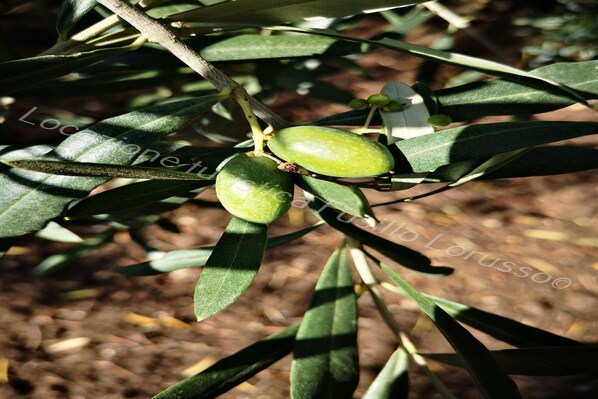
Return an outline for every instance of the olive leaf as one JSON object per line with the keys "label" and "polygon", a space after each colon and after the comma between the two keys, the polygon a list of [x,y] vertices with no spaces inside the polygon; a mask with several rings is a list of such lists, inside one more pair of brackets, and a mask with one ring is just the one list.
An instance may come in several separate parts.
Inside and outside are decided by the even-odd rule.
{"label": "olive leaf", "polygon": [[192,190],[199,190],[204,189],[212,185],[213,181],[209,180],[197,181],[178,181],[153,180],[129,184],[111,189],[83,199],[77,202],[66,211],[66,215],[68,219],[74,219],[86,217],[94,215],[127,212],[132,210],[139,209],[145,206],[167,198],[187,193]]}
{"label": "olive leaf", "polygon": [[[508,374],[515,375],[544,376],[562,376],[589,373],[598,371],[598,346],[565,347],[549,346],[547,347],[534,347],[530,348],[497,350],[490,352],[494,359]],[[422,356],[432,360],[460,367],[464,367],[462,360],[456,354],[424,353]]]}
{"label": "olive leaf", "polygon": [[598,133],[598,123],[592,122],[508,122],[488,124],[470,125],[439,131],[432,135],[417,137],[397,142],[396,145],[408,161],[414,172],[420,172],[433,171],[442,166],[462,161],[489,157],[495,154],[507,152],[536,145]]}
{"label": "olive leaf", "polygon": [[398,348],[391,356],[383,368],[371,384],[361,399],[408,399],[409,385],[408,368],[409,362],[408,355],[403,348]]}
{"label": "olive leaf", "polygon": [[[402,266],[421,273],[436,275],[446,275],[450,274],[454,271],[451,267],[437,266],[431,266],[431,260],[421,253],[391,241],[359,228],[342,218],[342,214],[339,214],[329,208],[330,204],[325,204],[315,199],[310,201],[309,206],[314,213],[332,227],[337,230],[357,240],[365,245],[374,249],[397,262]],[[388,226],[384,226],[381,232],[387,231]]]}
{"label": "olive leaf", "polygon": [[300,187],[336,209],[354,216],[364,218],[368,224],[372,227],[376,226],[379,222],[370,207],[365,196],[358,187],[352,185],[348,187],[329,181],[318,179],[308,176],[300,176],[297,183]]}
{"label": "olive leaf", "polygon": [[291,368],[291,395],[293,399],[314,398],[351,398],[358,382],[359,372],[357,353],[357,315],[356,296],[346,247],[343,245],[336,250],[330,258],[317,283],[310,308],[306,313],[297,334],[293,353],[294,357]]}
{"label": "olive leaf", "polygon": [[257,274],[266,247],[267,237],[267,225],[252,223],[236,217],[233,217],[206,262],[202,273],[196,285],[194,299],[194,310],[199,322],[221,311],[229,306],[242,294],[246,291]]}
{"label": "olive leaf", "polygon": [[[568,106],[575,102],[569,97],[538,88],[532,88],[524,84],[503,79],[490,79],[439,90],[434,92],[439,109],[438,113],[450,115],[454,121],[467,121],[490,115],[506,115],[531,114],[547,112]],[[598,61],[588,61],[571,63],[558,63],[546,66],[533,70],[530,74],[550,79],[565,84],[587,100],[598,98]]]}
{"label": "olive leaf", "polygon": [[97,5],[97,0],[63,0],[62,4],[60,8],[56,22],[56,28],[61,40],[65,39],[68,33],[74,26],[81,19]]}
{"label": "olive leaf", "polygon": [[[52,151],[44,155],[45,160],[98,163],[107,163],[121,165],[127,165],[133,162],[138,155],[139,151],[167,135],[179,129],[215,103],[220,100],[221,96],[207,96],[187,100],[179,101],[142,109],[101,121],[70,136]],[[16,237],[42,228],[46,222],[60,215],[67,204],[73,200],[87,196],[92,189],[106,181],[104,177],[79,177],[55,175],[12,168],[0,175],[0,184],[3,188],[0,192],[0,237]],[[135,151],[131,152],[131,145]]]}
{"label": "olive leaf", "polygon": [[344,0],[262,0],[257,3],[252,0],[237,0],[233,2],[226,2],[191,11],[173,15],[169,18],[175,21],[209,22],[216,23],[221,26],[227,23],[245,23],[250,20],[252,24],[259,24],[263,26],[274,25],[283,23],[296,22],[311,18],[327,18],[353,15],[368,11],[386,8],[395,8],[424,2],[424,0],[370,0],[366,3],[358,2],[348,2]]}
{"label": "olive leaf", "polygon": [[400,82],[389,82],[383,86],[381,93],[388,95],[392,100],[397,101],[403,104],[403,108],[399,111],[387,111],[381,110],[380,114],[383,122],[383,126],[381,132],[387,136],[388,140],[388,144],[392,144],[400,140],[434,133],[434,128],[427,122],[430,115],[422,97],[409,86]]}
{"label": "olive leaf", "polygon": [[488,349],[446,312],[431,300],[423,295],[389,267],[378,261],[381,270],[398,286],[403,290],[408,297],[415,301],[420,308],[435,324],[457,353],[485,399],[501,399],[506,397],[515,399],[522,398],[515,383],[505,373],[491,355]]}
{"label": "olive leaf", "polygon": [[220,360],[200,373],[185,379],[153,397],[153,399],[212,399],[230,390],[282,358],[292,351],[299,325],[293,325],[245,348],[232,355]]}
{"label": "olive leaf", "polygon": [[[127,266],[117,266],[113,270],[125,275],[138,276],[154,275],[173,271],[184,268],[203,267],[214,251],[215,246],[208,247],[177,250],[165,253],[162,257],[145,262]],[[309,233],[322,225],[322,223],[318,223],[308,227],[294,232],[278,236],[269,237],[266,245],[266,249],[274,248],[296,240]]]}

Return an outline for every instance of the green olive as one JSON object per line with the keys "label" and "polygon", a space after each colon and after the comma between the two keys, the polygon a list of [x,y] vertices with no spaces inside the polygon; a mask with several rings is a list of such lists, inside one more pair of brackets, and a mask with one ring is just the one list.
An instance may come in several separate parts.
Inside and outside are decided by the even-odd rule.
{"label": "green olive", "polygon": [[354,110],[361,110],[365,108],[369,105],[368,101],[364,99],[360,99],[354,98],[356,99],[351,100],[348,104],[349,107]]}
{"label": "green olive", "polygon": [[390,97],[384,94],[372,94],[374,95],[370,95],[367,99],[367,101],[371,106],[382,107],[388,105],[391,101]]}
{"label": "green olive", "polygon": [[387,111],[394,112],[401,111],[403,107],[403,105],[401,102],[393,100],[384,107],[384,110]]}
{"label": "green olive", "polygon": [[374,176],[386,173],[394,167],[394,160],[387,147],[378,142],[357,134],[338,129],[318,126],[298,126],[284,129],[274,132],[274,137],[267,142],[268,148],[278,157],[284,160],[298,165],[314,173],[335,177],[342,177],[353,178]]}
{"label": "green olive", "polygon": [[291,175],[277,169],[277,163],[269,158],[252,156],[245,154],[237,154],[224,165],[216,178],[216,193],[220,201],[226,210],[235,216],[250,222],[265,224],[271,223],[281,217],[290,208],[293,195],[293,181]]}
{"label": "green olive", "polygon": [[442,114],[435,114],[437,115],[433,115],[428,118],[428,123],[433,126],[446,126],[452,123],[452,119],[450,116]]}

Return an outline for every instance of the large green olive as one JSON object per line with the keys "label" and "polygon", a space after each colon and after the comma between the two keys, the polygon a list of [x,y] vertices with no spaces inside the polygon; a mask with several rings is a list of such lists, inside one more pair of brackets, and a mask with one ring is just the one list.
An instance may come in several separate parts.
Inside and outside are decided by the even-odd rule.
{"label": "large green olive", "polygon": [[291,175],[277,169],[277,163],[268,158],[252,156],[242,153],[234,156],[224,165],[216,178],[216,192],[218,197],[225,209],[235,216],[250,222],[265,224],[271,223],[279,218],[289,209],[293,196],[293,181]]}
{"label": "large green olive", "polygon": [[394,160],[388,149],[380,143],[363,136],[343,130],[325,127],[313,126],[297,126],[283,129],[275,132],[274,137],[267,142],[268,148],[278,157],[286,161],[291,162],[315,173],[335,177],[342,177],[353,178],[374,176],[386,173],[394,168]]}

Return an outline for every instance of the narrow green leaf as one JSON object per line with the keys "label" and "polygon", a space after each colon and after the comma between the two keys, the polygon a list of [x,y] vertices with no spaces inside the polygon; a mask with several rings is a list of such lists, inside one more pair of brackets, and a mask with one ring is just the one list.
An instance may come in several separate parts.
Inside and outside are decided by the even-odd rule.
{"label": "narrow green leaf", "polygon": [[340,0],[262,0],[258,2],[251,0],[238,0],[234,2],[226,2],[203,8],[171,16],[171,20],[193,22],[244,23],[250,20],[252,24],[269,25],[274,25],[283,23],[296,22],[312,18],[327,18],[353,15],[384,8],[394,8],[421,3],[425,0],[370,0],[366,3]]}
{"label": "narrow green leaf", "polygon": [[106,214],[126,212],[137,209],[164,199],[186,193],[190,191],[211,186],[213,182],[209,180],[199,181],[169,181],[153,180],[134,183],[118,187],[81,200],[67,210],[66,216],[70,219],[76,219],[101,214]]}
{"label": "narrow green leaf", "polygon": [[97,0],[63,0],[56,22],[56,27],[61,39],[65,39],[68,33],[75,25],[82,18],[97,5]]}
{"label": "narrow green leaf", "polygon": [[49,222],[44,228],[36,233],[36,237],[40,238],[58,242],[69,243],[80,243],[84,240],[76,234],[54,222]]}
{"label": "narrow green leaf", "polygon": [[[431,266],[431,260],[422,254],[418,252],[370,233],[357,227],[341,217],[341,215],[328,208],[330,204],[325,204],[320,201],[315,201],[309,205],[315,213],[333,228],[359,241],[365,245],[374,249],[397,262],[401,265],[412,270],[428,274],[446,275],[451,274],[454,270],[449,267],[443,267]],[[386,231],[389,227],[382,224],[380,232]],[[372,228],[373,231],[377,231],[377,228]]]}
{"label": "narrow green leaf", "polygon": [[369,225],[373,227],[379,223],[370,207],[364,194],[355,186],[348,187],[329,181],[314,178],[307,176],[300,176],[296,183],[302,188],[336,209],[354,216],[364,218]]}
{"label": "narrow green leaf", "polygon": [[[507,374],[516,375],[541,376],[562,376],[596,372],[598,368],[598,346],[564,347],[554,347],[537,347],[531,348],[498,350],[489,352],[504,370]],[[456,354],[445,354],[431,353],[422,355],[429,359],[460,367],[464,367],[462,360]]]}
{"label": "narrow green leaf", "polygon": [[[36,145],[24,147],[14,146],[0,146],[0,159],[7,160],[18,160],[34,158],[40,157],[52,151],[55,147],[49,145],[43,144],[39,144],[41,145]],[[4,168],[8,168],[0,165],[0,172]]]}
{"label": "narrow green leaf", "polygon": [[510,379],[496,362],[486,347],[479,342],[472,334],[458,323],[447,313],[432,301],[424,296],[390,268],[380,262],[381,268],[398,286],[404,290],[408,297],[415,301],[423,312],[433,321],[458,354],[483,395],[487,399],[501,399],[508,398],[513,399],[522,398],[515,383]]}
{"label": "narrow green leaf", "polygon": [[[117,266],[113,270],[125,275],[138,276],[153,275],[165,273],[184,268],[203,267],[212,253],[215,246],[201,248],[177,250],[165,253],[162,257],[149,261],[128,266]],[[298,239],[321,226],[323,224],[319,223],[312,226],[290,233],[278,236],[269,237],[266,246],[266,250],[280,246]]]}
{"label": "narrow green leaf", "polygon": [[416,45],[393,39],[387,38],[371,40],[340,34],[329,30],[309,28],[282,26],[269,27],[269,29],[284,31],[291,31],[324,36],[391,49],[430,60],[451,65],[455,65],[501,77],[549,92],[553,92],[577,102],[588,103],[579,93],[563,84],[541,76],[537,76],[514,67],[488,60],[456,53],[449,52]]}
{"label": "narrow green leaf", "polygon": [[489,335],[499,340],[520,348],[542,346],[579,346],[583,344],[578,342],[519,322],[502,316],[485,311],[443,298],[426,295],[455,319]]}
{"label": "narrow green leaf", "polygon": [[598,133],[598,123],[590,122],[509,122],[489,124],[469,125],[445,130],[429,135],[403,140],[395,144],[407,159],[414,172],[432,171],[441,166],[466,160],[490,157],[496,154],[537,145]]}
{"label": "narrow green leaf", "polygon": [[243,382],[282,358],[292,351],[293,346],[299,325],[294,325],[253,344],[228,357],[224,358],[200,373],[185,379],[153,397],[153,399],[210,399],[215,398]]}
{"label": "narrow green leaf", "polygon": [[115,178],[145,179],[187,181],[206,180],[212,176],[184,172],[166,168],[162,168],[135,166],[125,166],[110,164],[83,162],[72,162],[43,160],[39,159],[10,161],[0,159],[0,162],[13,167],[49,174],[65,176],[91,176]]}
{"label": "narrow green leaf", "polygon": [[0,95],[5,95],[17,93],[22,90],[28,89],[48,81],[55,79],[104,59],[110,56],[132,50],[133,48],[129,46],[96,50],[66,55],[45,55],[11,61],[0,64]]}
{"label": "narrow green leaf", "polygon": [[295,399],[318,398],[332,398],[336,399],[351,398],[358,382],[359,374],[357,351],[357,314],[356,297],[346,247],[342,246],[333,253],[324,269],[316,286],[311,306],[305,315],[296,337],[293,362],[291,368],[291,397]]}
{"label": "narrow green leaf", "polygon": [[408,367],[409,361],[407,353],[401,347],[394,352],[376,378],[369,387],[361,399],[407,399],[409,391]]}
{"label": "narrow green leaf", "polygon": [[221,311],[230,305],[242,294],[246,291],[257,274],[265,249],[267,238],[267,226],[248,222],[233,216],[223,235],[218,242],[207,262],[196,286],[194,299],[195,311],[198,321],[203,320]]}
{"label": "narrow green leaf", "polygon": [[494,179],[552,175],[576,172],[598,168],[598,149],[569,146],[550,146],[535,148],[519,157],[510,163],[481,177],[481,179]]}
{"label": "narrow green leaf", "polygon": [[501,77],[549,92],[558,93],[576,102],[587,103],[583,97],[574,90],[567,86],[551,79],[536,75],[508,65],[484,59],[452,52],[443,51],[422,46],[415,45],[401,41],[387,38],[372,41],[383,47],[398,50],[406,53],[442,63],[451,65],[455,65]]}
{"label": "narrow green leaf", "polygon": [[[556,94],[537,88],[531,88],[527,85],[502,79],[493,79],[463,85],[441,90],[435,92],[440,108],[438,112],[449,115],[456,121],[467,121],[490,115],[509,115],[542,113],[569,106],[575,102],[567,96]],[[539,68],[530,72],[533,75],[548,78],[566,85],[575,90],[581,96],[588,100],[598,98],[598,61],[589,61],[570,63],[558,63]]]}
{"label": "narrow green leaf", "polygon": [[69,266],[87,256],[94,251],[98,249],[103,245],[112,239],[117,230],[115,229],[110,229],[108,231],[86,240],[80,245],[65,252],[49,256],[36,266],[33,271],[34,275],[42,277],[51,275]]}
{"label": "narrow green leaf", "polygon": [[206,46],[201,49],[200,53],[203,57],[212,62],[225,61],[236,61],[262,59],[303,57],[341,55],[362,52],[359,45],[351,43],[343,43],[333,38],[283,35],[272,35],[268,36],[248,34],[234,36]]}
{"label": "narrow green leaf", "polygon": [[[179,129],[218,101],[220,96],[205,96],[146,108],[104,120],[93,125],[70,136],[51,152],[43,157],[48,160],[114,164],[125,165],[132,163],[142,150],[163,137]],[[42,228],[46,222],[60,215],[67,204],[73,200],[87,196],[92,189],[106,181],[103,177],[69,177],[15,169],[10,169],[0,175],[0,223],[0,237],[16,237]]]}

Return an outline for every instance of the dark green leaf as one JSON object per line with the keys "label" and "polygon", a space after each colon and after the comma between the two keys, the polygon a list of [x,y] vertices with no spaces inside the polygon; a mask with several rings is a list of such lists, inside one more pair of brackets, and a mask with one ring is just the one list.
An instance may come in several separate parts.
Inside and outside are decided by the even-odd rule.
{"label": "dark green leaf", "polygon": [[117,48],[103,49],[66,55],[45,55],[11,61],[0,64],[0,95],[6,95],[11,94],[36,86],[40,84],[65,75],[104,59],[110,56],[128,51],[133,48],[126,46]]}
{"label": "dark green leaf", "polygon": [[68,33],[76,23],[97,5],[97,0],[63,0],[56,22],[56,29],[62,39],[65,39]]}
{"label": "dark green leaf", "polygon": [[348,187],[329,181],[314,178],[307,176],[300,176],[296,183],[302,188],[334,208],[348,214],[366,219],[370,226],[375,226],[378,222],[365,197],[358,187],[354,186]]}
{"label": "dark green leaf", "polygon": [[[490,352],[496,361],[504,369],[507,374],[516,375],[543,376],[559,376],[572,375],[598,371],[598,347],[594,346],[568,347],[536,347],[532,348],[499,350]],[[429,359],[456,366],[464,367],[460,357],[454,354],[421,354]]]}
{"label": "dark green leaf", "polygon": [[598,149],[569,146],[552,146],[535,148],[521,156],[512,162],[480,178],[485,179],[493,179],[508,178],[551,175],[576,172],[598,168]]}
{"label": "dark green leaf", "polygon": [[[542,113],[565,107],[575,103],[569,97],[530,87],[526,85],[502,79],[481,81],[437,91],[435,93],[440,107],[438,113],[450,115],[454,121],[465,121],[472,120],[489,115],[510,115]],[[598,98],[598,61],[586,61],[588,62],[558,63],[543,67],[530,72],[534,75],[552,79],[566,85],[574,90],[587,100]]]}
{"label": "dark green leaf", "polygon": [[[208,96],[146,108],[105,120],[70,136],[44,158],[49,160],[116,164],[125,165],[132,163],[141,150],[165,136],[179,129],[219,100],[219,96]],[[0,175],[0,211],[0,237],[10,237],[19,236],[42,228],[46,222],[60,215],[67,204],[73,200],[87,196],[92,189],[106,181],[103,177],[68,177],[15,169],[11,169]],[[135,151],[131,151],[131,145]]]}
{"label": "dark green leaf", "polygon": [[432,171],[441,166],[471,159],[485,158],[497,154],[541,144],[598,133],[598,123],[590,122],[509,122],[489,124],[469,125],[445,130],[429,135],[403,140],[395,144],[407,159],[414,172]]}
{"label": "dark green leaf", "polygon": [[199,181],[166,181],[154,180],[134,183],[112,189],[81,200],[67,210],[66,216],[70,219],[86,217],[101,214],[119,213],[141,208],[149,204],[174,196],[183,194],[193,190],[209,186],[213,184],[211,180]]}
{"label": "dark green leaf", "polygon": [[267,226],[248,222],[238,218],[233,217],[206,263],[195,289],[194,301],[195,305],[195,313],[199,322],[221,311],[230,305],[242,294],[246,291],[257,274],[264,252],[267,240]]}
{"label": "dark green leaf", "polygon": [[472,334],[458,323],[447,313],[431,300],[427,298],[386,265],[380,263],[381,269],[401,288],[405,291],[406,295],[417,303],[420,308],[436,325],[458,354],[480,390],[484,398],[491,399],[501,399],[508,398],[513,399],[522,398],[515,383],[511,380],[496,362],[486,347],[479,342]]}
{"label": "dark green leaf", "polygon": [[521,348],[525,347],[546,346],[578,346],[583,344],[578,342],[516,321],[511,319],[452,301],[445,298],[434,297],[428,295],[426,296],[440,306],[455,319],[485,333],[490,335],[499,340]]}
{"label": "dark green leaf", "polygon": [[282,358],[291,352],[299,325],[294,325],[249,346],[234,354],[219,361],[205,370],[178,383],[153,397],[153,399],[210,399],[215,398],[243,382]]}
{"label": "dark green leaf", "polygon": [[136,166],[125,166],[110,164],[83,162],[49,161],[51,160],[31,159],[33,160],[18,160],[12,161],[0,160],[0,162],[13,167],[49,174],[65,176],[92,176],[116,178],[146,179],[163,180],[190,181],[205,180],[210,178],[210,175],[202,175],[165,168],[160,168]]}
{"label": "dark green leaf", "polygon": [[[375,235],[365,230],[360,229],[346,220],[342,219],[342,215],[335,212],[328,208],[330,204],[325,204],[320,201],[316,201],[309,205],[314,212],[333,228],[345,234],[374,249],[405,267],[418,272],[430,274],[447,275],[453,272],[453,269],[449,267],[435,267],[431,266],[431,260],[422,254],[413,250]],[[382,224],[380,232],[384,233],[390,226]],[[379,228],[371,228],[375,231]]]}
{"label": "dark green leaf", "polygon": [[433,61],[451,65],[455,65],[506,78],[526,85],[562,95],[576,102],[586,103],[584,98],[574,90],[560,83],[547,78],[541,77],[511,66],[484,59],[461,54],[448,52],[408,43],[398,40],[387,38],[371,40],[344,35],[329,30],[297,27],[279,26],[270,29],[285,31],[292,31],[325,36],[355,42],[392,49]]}
{"label": "dark green leaf", "polygon": [[291,395],[294,399],[317,398],[332,398],[336,399],[351,398],[358,382],[359,374],[357,351],[357,316],[356,297],[346,248],[342,246],[334,252],[324,269],[316,286],[313,300],[297,333],[291,370]]}
{"label": "dark green leaf", "polygon": [[203,57],[212,62],[223,61],[233,61],[278,58],[285,58],[304,57],[322,55],[337,55],[361,52],[359,45],[350,43],[343,43],[333,38],[283,35],[273,35],[269,36],[245,34],[234,36],[202,48],[200,53]]}
{"label": "dark green leaf", "polygon": [[409,363],[407,353],[401,348],[394,352],[376,378],[369,387],[361,399],[407,399],[409,391],[408,365]]}
{"label": "dark green leaf", "polygon": [[[120,266],[113,269],[115,271],[127,275],[133,275],[138,276],[159,274],[169,272],[183,268],[201,267],[205,265],[208,259],[211,255],[214,247],[210,247],[190,249],[177,250],[165,253],[161,258],[129,266]],[[318,224],[287,234],[268,238],[266,248],[269,249],[282,245],[300,238],[322,225]]]}
{"label": "dark green leaf", "polygon": [[238,0],[234,2],[226,2],[184,13],[173,15],[170,19],[177,21],[191,21],[217,23],[245,23],[250,20],[252,24],[269,25],[301,21],[305,19],[317,17],[338,17],[359,14],[365,11],[393,7],[399,7],[423,2],[423,0],[370,0],[366,3],[340,0],[262,0],[258,2],[251,0]]}
{"label": "dark green leaf", "polygon": [[80,245],[63,253],[50,256],[45,259],[34,268],[33,273],[38,276],[48,276],[57,272],[69,266],[98,249],[107,242],[111,240],[116,232],[115,228],[86,240]]}

